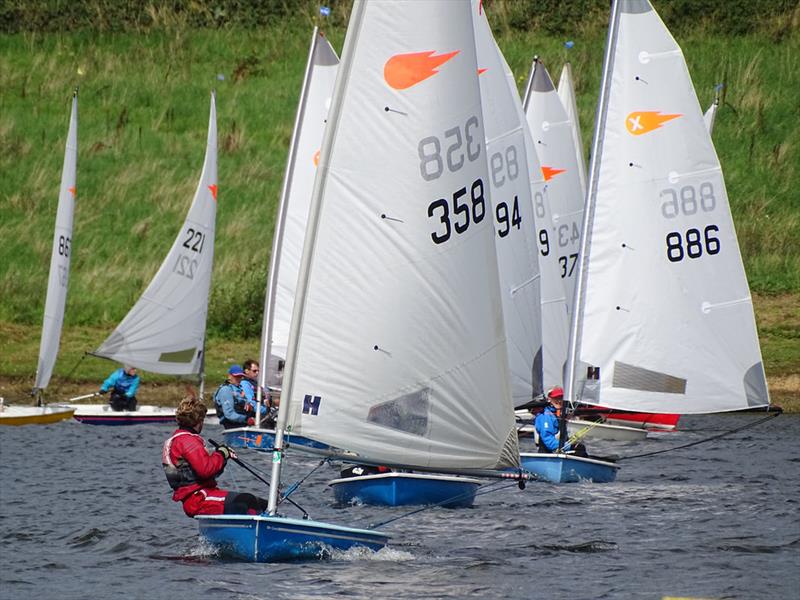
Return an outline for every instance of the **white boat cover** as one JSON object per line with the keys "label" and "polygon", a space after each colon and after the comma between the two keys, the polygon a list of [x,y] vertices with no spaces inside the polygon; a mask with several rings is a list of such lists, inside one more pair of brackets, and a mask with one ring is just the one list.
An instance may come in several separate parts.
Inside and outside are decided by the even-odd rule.
{"label": "white boat cover", "polygon": [[752,305],[721,170],[682,52],[647,0],[626,0],[615,3],[617,31],[612,26],[604,89],[607,96],[606,110],[599,115],[589,192],[589,203],[578,319],[574,331],[576,393],[581,401],[627,410],[675,413],[706,413],[767,406],[769,401]]}
{"label": "white boat cover", "polygon": [[469,2],[411,1],[354,3],[315,182],[290,339],[278,428],[287,423],[294,432],[351,451],[372,461],[440,469],[496,468],[519,464],[498,274],[472,20]]}
{"label": "white boat cover", "polygon": [[575,90],[574,78],[572,74],[571,64],[567,61],[563,66],[559,80],[557,93],[565,110],[572,129],[572,134],[574,145],[576,152],[576,163],[578,166],[582,195],[585,199],[586,191],[586,161],[581,133]]}
{"label": "white boat cover", "polygon": [[262,386],[280,387],[281,383],[277,361],[285,359],[294,304],[298,274],[304,241],[309,207],[323,135],[339,62],[338,57],[327,39],[315,29],[307,67],[295,122],[295,129],[288,159],[271,257],[270,272],[270,285],[267,290],[265,305],[266,336],[271,336],[268,356],[261,356],[264,365]]}
{"label": "white boat cover", "polygon": [[559,271],[566,298],[567,310],[571,315],[575,284],[583,214],[584,198],[580,177],[581,166],[577,159],[579,152],[576,148],[573,136],[573,125],[556,91],[545,65],[540,60],[534,60],[528,87],[525,106],[527,119],[541,163],[542,172],[547,183],[554,228],[551,232],[550,241],[558,256]]}
{"label": "white boat cover", "polygon": [[524,138],[524,122],[518,109],[520,98],[515,85],[509,85],[507,74],[510,70],[492,35],[485,13],[478,2],[474,2],[474,20],[481,95],[489,170],[489,179],[495,224],[497,255],[504,320],[511,373],[512,393],[515,406],[524,404],[542,393],[542,345],[538,248],[534,223],[530,179],[527,175],[526,165],[535,165],[537,157],[527,157]]}
{"label": "white boat cover", "polygon": [[212,92],[206,154],[200,181],[186,219],[165,260],[141,297],[114,331],[93,354],[137,367],[142,370],[165,374],[182,375],[198,374],[202,368],[209,290],[213,264],[215,224],[217,200],[217,134],[215,96]]}
{"label": "white boat cover", "polygon": [[78,119],[76,91],[72,98],[71,113],[61,179],[52,250],[39,356],[34,386],[37,390],[46,388],[50,380],[58,352],[65,309],[72,249],[72,237],[74,210],[76,198],[77,134]]}

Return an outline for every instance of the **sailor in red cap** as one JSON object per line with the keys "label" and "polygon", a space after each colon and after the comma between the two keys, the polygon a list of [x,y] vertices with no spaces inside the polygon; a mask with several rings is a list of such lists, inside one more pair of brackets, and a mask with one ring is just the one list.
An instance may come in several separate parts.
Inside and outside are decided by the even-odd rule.
{"label": "sailor in red cap", "polygon": [[[564,393],[562,387],[558,386],[553,388],[548,392],[547,397],[549,403],[540,414],[536,416],[534,423],[535,429],[538,435],[538,452],[547,453],[557,452],[559,447],[559,423],[562,409]],[[569,450],[569,446],[567,443],[562,450],[566,451]]]}

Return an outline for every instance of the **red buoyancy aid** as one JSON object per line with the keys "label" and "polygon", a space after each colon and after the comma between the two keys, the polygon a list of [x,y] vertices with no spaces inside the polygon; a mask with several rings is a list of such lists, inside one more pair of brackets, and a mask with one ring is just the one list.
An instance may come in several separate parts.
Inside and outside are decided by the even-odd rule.
{"label": "red buoyancy aid", "polygon": [[164,444],[162,451],[162,463],[168,482],[174,491],[173,496],[173,501],[182,501],[200,489],[211,489],[216,488],[216,482],[214,478],[222,473],[226,464],[226,460],[221,453],[214,451],[210,455],[205,446],[203,438],[190,430],[179,428],[173,434]]}

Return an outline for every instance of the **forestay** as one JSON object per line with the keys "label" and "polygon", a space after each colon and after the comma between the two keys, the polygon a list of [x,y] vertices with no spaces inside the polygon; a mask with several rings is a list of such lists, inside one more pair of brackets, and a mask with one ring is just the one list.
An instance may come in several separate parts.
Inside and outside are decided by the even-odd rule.
{"label": "forestay", "polygon": [[[293,431],[379,462],[442,469],[496,468],[518,464],[518,450],[511,398],[499,284],[470,4],[444,1],[410,2],[355,3],[336,86],[311,206],[283,391],[290,400]],[[282,402],[278,428],[286,410]]]}
{"label": "forestay", "polygon": [[579,153],[575,146],[573,136],[573,125],[556,91],[550,76],[542,62],[535,58],[532,68],[525,97],[525,108],[527,120],[542,166],[542,173],[547,183],[554,227],[550,236],[550,246],[558,254],[559,274],[564,287],[567,309],[571,313],[577,269],[584,201],[580,178],[580,166],[577,161]]}
{"label": "forestay", "polygon": [[215,222],[217,198],[217,137],[215,96],[212,92],[209,125],[205,160],[199,184],[184,224],[160,268],[141,297],[116,329],[93,354],[120,362],[131,364],[142,370],[166,374],[183,375],[200,373],[202,365],[209,290],[213,263]]}
{"label": "forestay", "polygon": [[291,321],[310,201],[328,111],[338,68],[339,59],[328,41],[315,27],[296,117],[292,143],[289,152],[273,242],[265,304],[261,363],[266,366],[262,371],[262,385],[281,386],[278,361],[285,359]]}
{"label": "forestay", "polygon": [[591,175],[579,306],[572,340],[571,367],[578,381],[575,392],[582,401],[644,412],[705,413],[768,405],[768,397],[751,302],[719,162],[704,121],[681,50],[648,2],[628,0],[615,4],[600,107]]}
{"label": "forestay", "polygon": [[576,151],[576,163],[578,166],[582,195],[585,199],[586,191],[586,161],[581,133],[579,116],[575,92],[574,78],[572,74],[571,64],[567,62],[563,65],[558,84],[557,92],[563,107],[566,111],[567,117],[570,122],[574,146]]}
{"label": "forestay", "polygon": [[494,222],[501,295],[512,382],[512,393],[515,406],[523,404],[542,393],[542,349],[539,264],[530,181],[526,171],[528,165],[534,165],[537,159],[526,155],[523,121],[516,107],[521,102],[515,86],[510,87],[506,76],[507,66],[493,37],[485,13],[478,2],[473,2],[475,32],[487,157],[489,162],[489,186]]}
{"label": "forestay", "polygon": [[63,164],[50,265],[49,276],[38,362],[34,387],[39,390],[46,388],[50,380],[57,356],[64,316],[69,276],[74,210],[76,198],[77,136],[78,115],[77,110],[77,90],[72,99],[70,120]]}

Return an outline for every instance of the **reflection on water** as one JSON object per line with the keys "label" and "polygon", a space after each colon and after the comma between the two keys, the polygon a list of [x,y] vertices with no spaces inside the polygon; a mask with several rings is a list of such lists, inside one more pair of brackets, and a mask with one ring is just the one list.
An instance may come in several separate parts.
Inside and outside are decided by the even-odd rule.
{"label": "reflection on water", "polygon": [[[350,598],[659,598],[663,595],[750,598],[794,597],[800,582],[800,459],[796,456],[800,417],[785,415],[753,429],[684,450],[622,462],[617,482],[609,484],[529,484],[523,492],[514,485],[478,496],[473,509],[432,509],[395,521],[385,528],[394,535],[390,546],[376,553],[357,549],[333,553],[328,560],[295,564],[262,565],[222,561],[198,535],[196,526],[173,501],[160,466],[160,446],[171,430],[170,426],[93,427],[72,423],[0,429],[0,591],[3,598],[181,598],[212,594],[222,598],[319,598],[341,595]],[[292,497],[318,519],[360,527],[384,521],[409,511],[365,506],[336,507],[326,482],[338,475],[339,464],[318,469]],[[680,431],[655,435],[640,443],[595,443],[591,450],[599,454],[633,455],[696,441],[760,418],[756,414],[683,418]],[[220,480],[227,488],[266,494],[261,483],[232,463]],[[318,464],[318,460],[290,454],[286,482],[298,481]],[[268,472],[269,456],[252,452],[243,455],[249,462]],[[214,427],[203,433],[215,438]]]}

